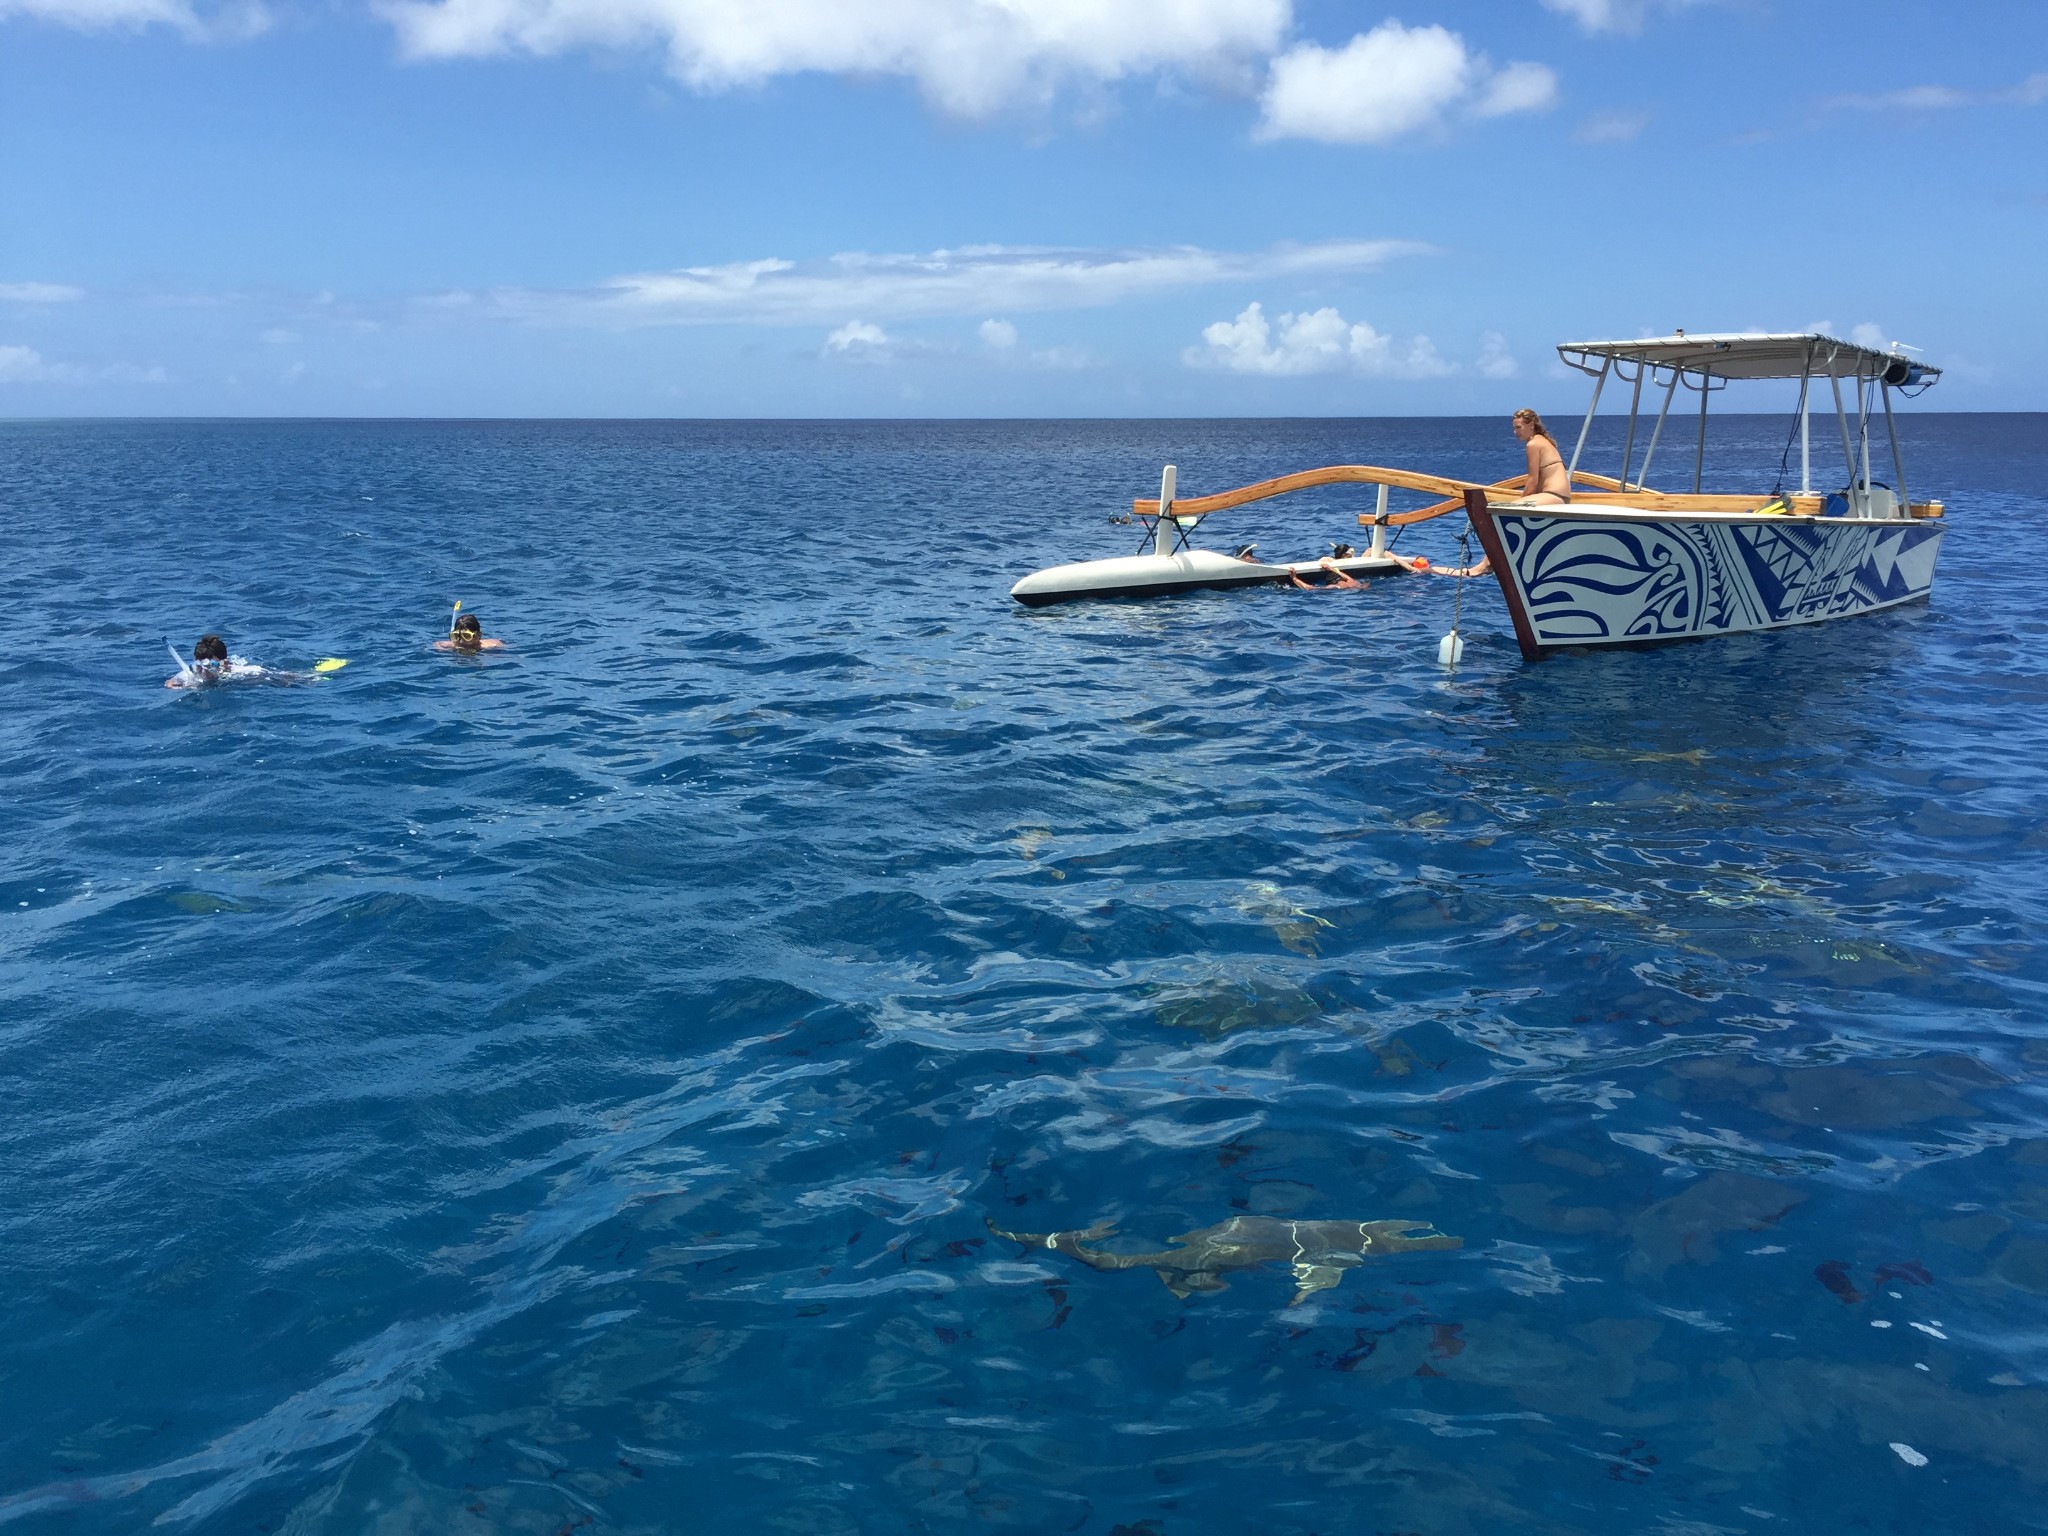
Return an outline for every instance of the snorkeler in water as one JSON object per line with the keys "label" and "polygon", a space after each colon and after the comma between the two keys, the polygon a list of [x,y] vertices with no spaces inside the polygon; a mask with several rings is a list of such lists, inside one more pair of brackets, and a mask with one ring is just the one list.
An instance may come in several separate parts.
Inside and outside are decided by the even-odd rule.
{"label": "snorkeler in water", "polygon": [[179,667],[178,673],[165,681],[164,687],[174,689],[193,689],[226,683],[295,683],[311,681],[318,676],[338,671],[349,663],[343,658],[330,657],[319,660],[309,673],[270,669],[229,652],[225,642],[218,634],[209,633],[201,636],[194,646],[192,660],[188,663],[166,639],[166,645]]}
{"label": "snorkeler in water", "polygon": [[1318,568],[1331,578],[1327,583],[1315,584],[1304,580],[1299,573],[1290,570],[1289,579],[1294,587],[1302,591],[1324,592],[1348,589],[1358,589],[1363,585],[1335,565],[1331,559],[1326,558],[1318,562]]}
{"label": "snorkeler in water", "polygon": [[189,664],[172,649],[173,657],[179,661],[180,671],[163,684],[168,688],[192,688],[233,679],[256,678],[266,675],[265,669],[241,658],[231,657],[224,641],[218,634],[210,633],[201,636],[195,644]]}
{"label": "snorkeler in water", "polygon": [[504,641],[483,635],[479,618],[473,613],[459,615],[454,621],[447,637],[434,643],[434,649],[473,654],[481,651],[503,649]]}

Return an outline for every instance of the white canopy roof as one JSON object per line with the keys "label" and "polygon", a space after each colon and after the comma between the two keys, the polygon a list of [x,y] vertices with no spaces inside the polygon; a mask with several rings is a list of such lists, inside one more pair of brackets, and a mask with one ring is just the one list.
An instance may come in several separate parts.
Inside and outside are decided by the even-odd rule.
{"label": "white canopy roof", "polygon": [[1563,361],[1587,373],[1599,373],[1607,360],[1631,361],[1726,379],[1797,379],[1809,373],[1816,377],[1885,378],[1894,384],[1932,384],[1941,370],[1897,353],[1873,349],[1817,333],[1787,334],[1742,333],[1689,335],[1681,332],[1665,337],[1567,343],[1557,347]]}

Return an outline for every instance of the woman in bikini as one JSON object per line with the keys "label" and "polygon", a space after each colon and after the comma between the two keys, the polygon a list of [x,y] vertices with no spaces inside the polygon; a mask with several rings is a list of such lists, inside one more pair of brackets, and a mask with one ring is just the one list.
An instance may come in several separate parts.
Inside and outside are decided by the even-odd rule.
{"label": "woman in bikini", "polygon": [[[1527,450],[1527,472],[1521,504],[1548,505],[1569,503],[1570,475],[1559,449],[1536,410],[1524,408],[1514,412],[1511,429]],[[1474,577],[1490,574],[1490,558],[1483,559],[1469,568],[1441,568],[1439,573],[1456,577]]]}
{"label": "woman in bikini", "polygon": [[1538,414],[1532,409],[1524,408],[1515,412],[1512,421],[1514,434],[1526,445],[1528,468],[1522,500],[1525,504],[1562,504],[1570,502],[1570,476],[1557,445]]}

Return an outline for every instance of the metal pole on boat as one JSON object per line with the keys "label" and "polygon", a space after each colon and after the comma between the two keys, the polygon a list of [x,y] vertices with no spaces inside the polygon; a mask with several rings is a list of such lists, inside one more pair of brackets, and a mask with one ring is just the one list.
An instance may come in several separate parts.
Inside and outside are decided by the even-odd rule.
{"label": "metal pole on boat", "polygon": [[1869,452],[1870,403],[1869,398],[1869,383],[1859,371],[1857,386],[1859,409],[1859,433],[1861,448],[1861,470],[1860,481],[1862,496],[1862,504],[1858,515],[1869,516],[1871,486]]}
{"label": "metal pole on boat", "polygon": [[1900,515],[1911,517],[1911,507],[1904,478],[1903,464],[1891,401],[1891,386],[1885,382],[1882,386],[1886,424],[1893,456]]}
{"label": "metal pole on boat", "polygon": [[1638,486],[1645,485],[1666,418],[1682,375],[1682,370],[1674,370],[1672,381],[1667,389],[1638,480]]}
{"label": "metal pole on boat", "polygon": [[1154,554],[1164,557],[1172,555],[1172,505],[1175,498],[1177,474],[1176,466],[1169,464],[1163,468],[1160,492],[1158,517],[1155,522],[1154,541]]}
{"label": "metal pole on boat", "polygon": [[1625,492],[1628,488],[1630,461],[1637,420],[1640,397],[1646,365],[1638,360],[1624,449],[1624,453],[1619,480],[1620,489]]}
{"label": "metal pole on boat", "polygon": [[1703,370],[1701,380],[1701,393],[1702,397],[1695,471],[1694,495],[1701,492],[1708,406],[1712,374]]}
{"label": "metal pole on boat", "polygon": [[1568,470],[1568,481],[1574,475],[1586,444],[1605,382],[1614,360],[1611,356],[1603,360],[1603,366],[1596,378],[1595,388]]}
{"label": "metal pole on boat", "polygon": [[1378,487],[1375,517],[1369,552],[1372,557],[1379,557],[1385,554],[1387,534],[1386,518],[1388,510],[1389,486],[1383,482]]}
{"label": "metal pole on boat", "polygon": [[1810,494],[1812,490],[1810,456],[1810,395],[1811,345],[1809,344],[1802,374],[1799,408],[1802,459],[1801,488],[1802,494]]}
{"label": "metal pole on boat", "polygon": [[1845,412],[1841,398],[1838,375],[1834,372],[1835,353],[1830,352],[1828,371],[1844,450],[1847,474],[1853,482],[1856,472],[1855,458]]}

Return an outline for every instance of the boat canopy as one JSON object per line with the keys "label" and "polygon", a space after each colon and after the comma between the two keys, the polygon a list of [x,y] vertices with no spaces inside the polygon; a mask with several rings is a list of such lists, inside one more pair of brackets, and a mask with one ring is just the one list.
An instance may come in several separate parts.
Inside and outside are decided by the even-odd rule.
{"label": "boat canopy", "polygon": [[1663,337],[1566,343],[1557,348],[1564,363],[1589,374],[1602,375],[1618,361],[1726,380],[1800,379],[1810,377],[1875,380],[1916,393],[1939,379],[1940,369],[1894,352],[1875,349],[1817,333],[1783,334],[1750,333],[1688,335],[1682,332]]}

